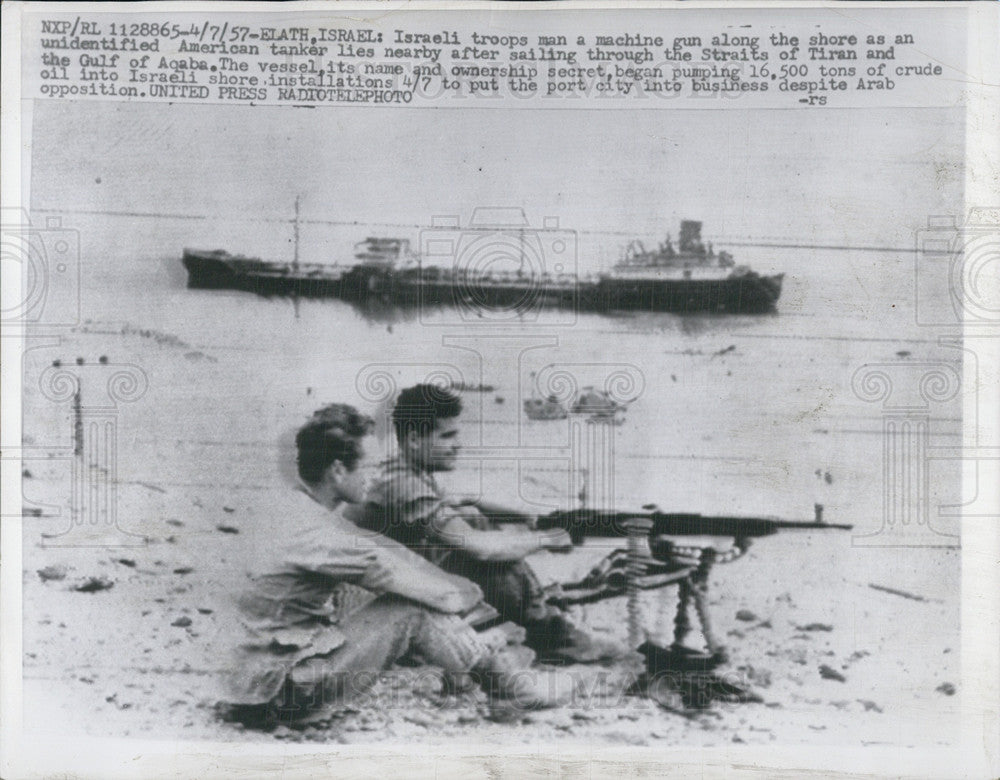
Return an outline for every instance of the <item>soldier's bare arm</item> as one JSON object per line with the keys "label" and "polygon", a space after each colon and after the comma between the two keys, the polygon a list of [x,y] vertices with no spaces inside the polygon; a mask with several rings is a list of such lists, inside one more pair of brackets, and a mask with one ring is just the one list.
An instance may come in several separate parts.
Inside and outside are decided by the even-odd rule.
{"label": "soldier's bare arm", "polygon": [[441,541],[465,552],[478,560],[489,561],[516,561],[541,550],[558,550],[569,549],[572,545],[569,534],[559,529],[544,531],[483,531],[475,529],[459,516],[452,516],[443,521],[436,529],[436,534]]}

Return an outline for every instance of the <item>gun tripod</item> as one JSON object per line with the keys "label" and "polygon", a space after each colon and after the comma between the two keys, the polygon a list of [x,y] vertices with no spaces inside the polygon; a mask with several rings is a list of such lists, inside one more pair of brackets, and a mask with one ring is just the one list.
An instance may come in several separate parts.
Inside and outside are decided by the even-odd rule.
{"label": "gun tripod", "polygon": [[[678,581],[678,599],[674,622],[673,643],[666,649],[647,639],[640,644],[644,634],[641,623],[640,578],[645,570],[642,543],[648,536],[651,526],[648,520],[639,518],[629,523],[629,564],[626,569],[630,646],[638,648],[642,672],[629,689],[630,694],[647,696],[669,710],[689,712],[705,709],[715,700],[734,702],[762,702],[762,698],[734,680],[715,674],[713,670],[728,660],[728,653],[713,632],[707,600],[708,582],[712,568],[721,557],[714,548],[673,548],[676,553],[698,558],[698,564]],[[685,643],[693,628],[690,612],[693,607],[707,649],[703,652],[691,649]],[[724,561],[733,560],[745,551],[747,543],[738,540],[732,554],[725,553]]]}

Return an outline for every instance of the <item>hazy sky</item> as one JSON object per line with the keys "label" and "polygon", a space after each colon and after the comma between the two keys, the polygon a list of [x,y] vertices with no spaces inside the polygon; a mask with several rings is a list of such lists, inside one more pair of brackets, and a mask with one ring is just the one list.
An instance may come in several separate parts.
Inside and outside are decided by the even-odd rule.
{"label": "hazy sky", "polygon": [[912,245],[913,231],[931,215],[960,211],[964,128],[960,109],[826,110],[486,110],[346,108],[297,109],[47,101],[34,105],[32,207],[192,214],[229,219],[290,218],[295,197],[302,196],[302,218],[428,225],[434,215],[460,214],[466,220],[475,206],[521,205],[534,225],[547,215],[559,217],[563,226],[582,231],[666,232],[682,217],[704,219],[707,233],[734,238],[776,236],[818,243]]}

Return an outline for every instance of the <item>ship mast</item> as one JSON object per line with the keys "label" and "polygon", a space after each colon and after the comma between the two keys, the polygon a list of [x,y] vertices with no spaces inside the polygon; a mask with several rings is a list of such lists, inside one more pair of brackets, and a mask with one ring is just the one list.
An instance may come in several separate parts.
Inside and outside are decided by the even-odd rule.
{"label": "ship mast", "polygon": [[294,210],[293,232],[294,240],[293,270],[297,272],[299,267],[299,233],[300,197],[298,194],[295,199]]}
{"label": "ship mast", "polygon": [[293,287],[293,302],[295,318],[299,319],[299,299],[298,294],[299,274],[299,249],[300,227],[299,221],[300,213],[300,195],[296,195],[294,209],[293,232],[293,260],[292,267]]}
{"label": "ship mast", "polygon": [[524,271],[524,230],[522,225],[519,232],[519,248],[520,254],[518,275],[523,277]]}

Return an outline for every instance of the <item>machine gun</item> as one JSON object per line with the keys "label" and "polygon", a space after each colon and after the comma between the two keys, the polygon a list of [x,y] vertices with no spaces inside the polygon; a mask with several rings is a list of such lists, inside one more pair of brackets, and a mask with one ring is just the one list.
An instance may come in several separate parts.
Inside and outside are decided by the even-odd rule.
{"label": "machine gun", "polygon": [[[728,654],[713,634],[708,609],[707,592],[709,575],[713,564],[731,562],[748,550],[750,539],[789,530],[823,531],[853,529],[851,525],[822,522],[822,506],[817,505],[815,521],[791,521],[768,517],[710,516],[690,513],[666,513],[651,505],[635,511],[584,508],[552,512],[537,519],[536,529],[561,529],[567,531],[576,546],[591,538],[623,540],[582,581],[562,585],[550,600],[561,606],[590,602],[621,595],[628,596],[629,635],[632,648],[643,641],[638,593],[642,590],[656,589],[676,584],[679,592],[674,624],[673,644],[667,649],[646,643],[641,649],[654,666],[708,670],[727,660]],[[708,650],[704,653],[692,652],[684,643],[693,628],[689,610],[693,605]]]}
{"label": "machine gun", "polygon": [[783,530],[849,530],[854,526],[824,523],[820,518],[814,521],[790,521],[768,517],[709,516],[689,513],[665,513],[653,507],[645,507],[640,511],[608,510],[585,508],[552,512],[538,518],[536,527],[540,530],[555,529],[566,530],[575,544],[579,544],[587,537],[627,537],[636,520],[641,519],[649,522],[651,541],[661,536],[702,536],[731,537],[738,540],[771,535]]}

